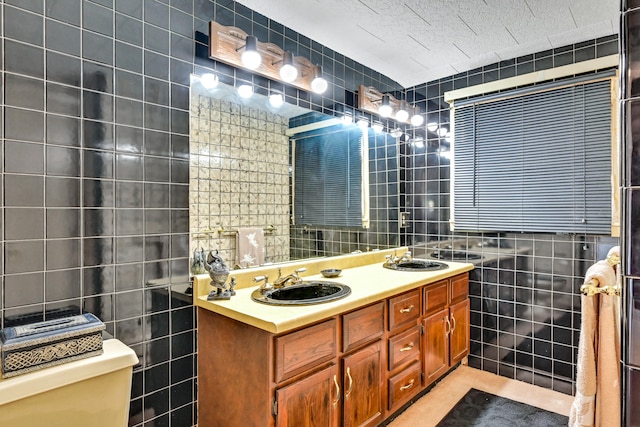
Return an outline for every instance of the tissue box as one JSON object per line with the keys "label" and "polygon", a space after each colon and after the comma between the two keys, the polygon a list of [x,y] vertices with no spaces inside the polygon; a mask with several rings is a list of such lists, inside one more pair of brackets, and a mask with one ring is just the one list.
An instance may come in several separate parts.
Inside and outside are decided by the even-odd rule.
{"label": "tissue box", "polygon": [[91,313],[7,328],[0,332],[0,352],[2,377],[6,378],[48,367],[96,355],[102,354],[102,332],[105,328],[104,323]]}

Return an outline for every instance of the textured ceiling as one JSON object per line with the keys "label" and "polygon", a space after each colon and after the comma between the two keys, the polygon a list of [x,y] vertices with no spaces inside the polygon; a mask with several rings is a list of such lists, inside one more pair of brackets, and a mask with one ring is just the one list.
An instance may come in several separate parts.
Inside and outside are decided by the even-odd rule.
{"label": "textured ceiling", "polygon": [[236,0],[240,3],[304,35],[393,79],[406,88],[503,60],[587,40],[618,33],[619,0],[368,0]]}

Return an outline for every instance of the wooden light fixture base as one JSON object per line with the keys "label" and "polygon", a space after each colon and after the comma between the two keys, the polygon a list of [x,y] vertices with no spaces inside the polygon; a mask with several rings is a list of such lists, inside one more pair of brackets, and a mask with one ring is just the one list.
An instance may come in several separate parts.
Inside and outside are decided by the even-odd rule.
{"label": "wooden light fixture base", "polygon": [[[231,26],[224,26],[214,21],[210,21],[209,28],[209,58],[223,62],[238,68],[248,69],[243,65],[241,58],[248,34],[239,28]],[[277,81],[282,81],[279,71],[283,64],[284,50],[273,43],[266,43],[257,41],[257,49],[262,58],[261,65],[257,68],[249,71]],[[314,78],[314,65],[306,58],[294,55],[294,65],[298,70],[298,77],[293,81],[284,83],[311,92],[311,82]]]}

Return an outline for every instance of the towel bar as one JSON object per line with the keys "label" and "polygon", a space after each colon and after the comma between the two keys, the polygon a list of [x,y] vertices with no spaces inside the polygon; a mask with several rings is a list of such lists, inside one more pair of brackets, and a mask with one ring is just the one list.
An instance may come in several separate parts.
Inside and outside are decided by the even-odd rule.
{"label": "towel bar", "polygon": [[590,296],[603,293],[609,295],[621,296],[621,292],[620,288],[616,286],[610,286],[598,287],[598,281],[594,279],[589,281],[580,287],[580,292],[585,295]]}
{"label": "towel bar", "polygon": [[[238,231],[238,230],[233,229],[227,230],[222,226],[221,226],[215,231],[217,232],[219,236],[235,236]],[[275,232],[276,228],[275,226],[271,225],[268,226],[262,229],[267,234],[271,234]]]}

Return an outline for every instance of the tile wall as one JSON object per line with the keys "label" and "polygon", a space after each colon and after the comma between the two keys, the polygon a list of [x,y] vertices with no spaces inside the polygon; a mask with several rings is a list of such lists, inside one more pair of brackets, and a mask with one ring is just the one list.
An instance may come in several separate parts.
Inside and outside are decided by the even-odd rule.
{"label": "tile wall", "polygon": [[[449,228],[450,196],[450,142],[446,133],[451,127],[448,104],[444,100],[444,93],[451,90],[618,53],[617,36],[610,36],[504,61],[414,87],[408,90],[407,98],[419,100],[419,105],[428,111],[427,128],[400,146],[405,176],[402,209],[410,213],[410,227],[403,237],[406,244],[422,247],[434,246],[439,241],[461,240],[471,251],[483,253],[491,262],[476,262],[476,269],[470,273],[471,313],[471,354],[468,361],[471,366],[570,394],[575,390],[575,365],[580,325],[580,288],[587,268],[596,260],[605,258],[609,249],[618,243],[618,239],[605,236],[534,234],[480,234],[453,232]],[[489,257],[496,249],[475,246],[477,241],[495,241],[503,248],[511,248],[518,256]],[[445,129],[441,137],[437,132],[438,128]]]}
{"label": "tile wall", "polygon": [[[289,260],[289,140],[285,133],[289,123],[286,117],[245,105],[213,98],[204,94],[192,93],[191,101],[190,168],[189,203],[190,211],[191,252],[197,249],[217,250],[231,268],[236,262],[236,235],[234,231],[241,227],[274,228],[272,232],[264,232],[265,262],[280,262]],[[220,233],[216,232],[221,226],[227,231]]]}
{"label": "tile wall", "polygon": [[[322,112],[344,111],[344,103],[352,105],[357,84],[372,85],[385,92],[400,88],[386,77],[230,0],[1,0],[0,5],[1,38],[2,141],[0,179],[3,190],[0,259],[0,328],[86,311],[95,313],[107,324],[107,331],[133,348],[141,359],[134,371],[129,425],[188,426],[196,423],[196,321],[189,288],[189,87],[191,74],[216,71],[223,82],[233,84],[236,79],[253,82],[258,93],[265,93],[270,87],[284,90],[287,102]],[[323,96],[311,95],[209,60],[206,54],[208,22],[214,19],[225,25],[233,25],[321,64],[331,79],[330,90]]]}

